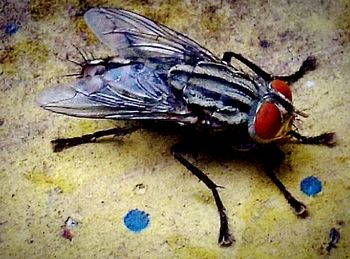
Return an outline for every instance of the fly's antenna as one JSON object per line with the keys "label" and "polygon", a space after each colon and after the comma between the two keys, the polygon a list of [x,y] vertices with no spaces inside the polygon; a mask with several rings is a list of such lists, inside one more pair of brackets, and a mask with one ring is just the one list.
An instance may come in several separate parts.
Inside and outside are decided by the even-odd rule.
{"label": "fly's antenna", "polygon": [[305,112],[307,109],[302,109],[304,110],[296,110],[294,113],[294,119],[292,125],[295,129],[302,129],[303,127],[302,128],[303,120],[300,118],[306,118],[310,116]]}
{"label": "fly's antenna", "polygon": [[295,113],[301,117],[306,118],[310,116],[305,112],[307,109],[304,109],[302,110],[296,110]]}

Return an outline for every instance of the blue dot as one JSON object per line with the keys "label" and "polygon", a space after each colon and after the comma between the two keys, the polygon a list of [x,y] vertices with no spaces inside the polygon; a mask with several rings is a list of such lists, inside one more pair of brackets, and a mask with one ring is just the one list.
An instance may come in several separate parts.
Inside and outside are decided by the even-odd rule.
{"label": "blue dot", "polygon": [[135,210],[130,210],[124,217],[124,223],[127,228],[131,231],[136,233],[141,231],[147,227],[149,223],[149,214],[148,214],[143,211],[137,210],[139,209],[133,209]]}
{"label": "blue dot", "polygon": [[304,193],[309,196],[314,196],[320,192],[322,191],[322,185],[321,181],[317,178],[313,176],[310,176],[303,179],[300,184],[300,190]]}
{"label": "blue dot", "polygon": [[12,22],[8,22],[5,26],[5,29],[4,30],[5,34],[10,35],[12,35],[16,33],[18,29],[18,25],[15,22],[11,21]]}

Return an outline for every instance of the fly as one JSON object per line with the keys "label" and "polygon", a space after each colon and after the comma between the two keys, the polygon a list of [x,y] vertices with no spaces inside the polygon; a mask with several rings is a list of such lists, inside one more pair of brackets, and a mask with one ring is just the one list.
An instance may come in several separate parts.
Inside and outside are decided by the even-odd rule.
{"label": "fly", "polygon": [[[222,246],[229,246],[235,241],[229,230],[227,215],[218,191],[218,186],[208,176],[186,159],[184,155],[194,144],[201,145],[205,142],[215,145],[217,149],[238,150],[246,149],[263,150],[260,154],[266,173],[281,191],[297,216],[307,216],[307,207],[293,197],[275,175],[276,163],[272,162],[265,149],[274,153],[273,157],[283,158],[283,154],[275,144],[282,140],[293,139],[306,144],[318,144],[333,145],[335,141],[335,133],[326,133],[313,137],[306,137],[299,134],[293,123],[302,113],[295,109],[290,85],[315,68],[316,62],[315,57],[308,57],[294,74],[286,76],[273,76],[241,55],[233,52],[225,52],[223,58],[219,58],[206,49],[184,35],[133,12],[117,9],[95,8],[87,11],[84,16],[86,23],[99,39],[118,56],[104,59],[85,60],[81,65],[82,70],[76,81],[66,85],[57,86],[43,91],[37,99],[38,104],[44,109],[54,112],[77,117],[109,119],[136,121],[141,124],[125,128],[115,128],[69,139],[57,139],[52,141],[54,151],[58,152],[65,148],[94,141],[103,136],[112,135],[122,136],[133,132],[146,122],[162,122],[172,125],[178,125],[187,132],[195,133],[171,147],[171,155],[197,177],[211,190],[219,213],[220,223],[218,243]],[[244,67],[244,70],[231,64],[232,59]],[[198,138],[205,135],[204,139]]]}

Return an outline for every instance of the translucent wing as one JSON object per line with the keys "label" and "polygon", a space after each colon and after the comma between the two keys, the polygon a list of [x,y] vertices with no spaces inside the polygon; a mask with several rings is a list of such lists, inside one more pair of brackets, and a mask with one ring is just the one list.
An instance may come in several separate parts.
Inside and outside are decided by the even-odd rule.
{"label": "translucent wing", "polygon": [[91,76],[86,76],[69,85],[55,87],[44,91],[37,99],[40,106],[48,110],[73,116],[95,118],[104,118],[146,120],[160,120],[175,121],[181,123],[194,123],[198,118],[192,112],[182,97],[181,92],[169,85],[168,71],[174,66],[180,64],[196,64],[201,61],[221,62],[218,58],[195,42],[185,36],[140,15],[124,10],[96,8],[88,11],[84,15],[86,22],[99,39],[117,53],[125,62],[112,62],[106,66],[105,72]]}
{"label": "translucent wing", "polygon": [[119,54],[119,56],[127,59],[138,58],[175,58],[180,61],[184,61],[188,62],[192,60],[196,62],[200,60],[215,61],[220,61],[213,54],[195,42],[183,35],[155,22],[133,12],[117,9],[94,8],[87,11],[84,16],[86,22],[90,28],[101,41]]}
{"label": "translucent wing", "polygon": [[132,120],[159,120],[174,121],[185,124],[196,121],[196,116],[194,116],[182,99],[174,96],[174,90],[168,85],[166,76],[167,66],[146,62],[133,62],[128,64],[120,64],[114,63],[112,67],[107,70],[101,75],[90,76],[79,79],[70,85],[59,86],[47,89],[40,94],[37,99],[38,104],[45,109],[58,113],[80,117]]}

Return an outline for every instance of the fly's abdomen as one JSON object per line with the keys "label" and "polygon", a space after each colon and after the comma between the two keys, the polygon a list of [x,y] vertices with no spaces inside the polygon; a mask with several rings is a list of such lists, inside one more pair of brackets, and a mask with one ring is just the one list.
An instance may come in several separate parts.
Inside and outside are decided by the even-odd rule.
{"label": "fly's abdomen", "polygon": [[178,65],[172,68],[169,72],[169,80],[171,85],[177,89],[182,91],[184,99],[188,105],[193,105],[198,106],[210,113],[210,117],[215,119],[223,123],[232,125],[237,124],[241,124],[245,122],[253,104],[257,102],[259,94],[258,87],[253,80],[246,75],[239,71],[231,70],[231,68],[220,63],[200,62],[196,66],[186,65]]}

